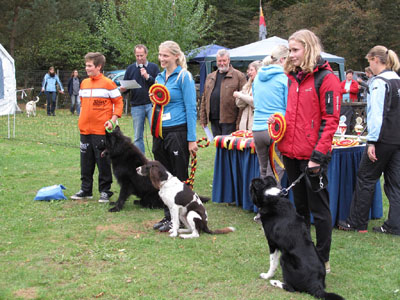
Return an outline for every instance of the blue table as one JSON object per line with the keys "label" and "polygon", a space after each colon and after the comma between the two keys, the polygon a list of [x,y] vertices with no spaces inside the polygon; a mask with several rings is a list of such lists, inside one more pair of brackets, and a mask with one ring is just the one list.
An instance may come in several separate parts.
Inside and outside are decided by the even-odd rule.
{"label": "blue table", "polygon": [[[246,148],[242,150],[230,150],[223,148],[217,147],[216,151],[213,182],[212,201],[219,203],[234,203],[246,210],[257,211],[251,200],[249,189],[250,183],[253,178],[259,177],[259,164],[256,154],[251,153],[251,148]],[[344,220],[348,217],[358,168],[365,146],[355,146],[357,147],[335,148],[332,153],[332,159],[328,167],[328,189],[330,197],[330,206],[333,224],[338,220]],[[383,217],[381,186],[379,180],[377,183],[370,217],[374,219]]]}

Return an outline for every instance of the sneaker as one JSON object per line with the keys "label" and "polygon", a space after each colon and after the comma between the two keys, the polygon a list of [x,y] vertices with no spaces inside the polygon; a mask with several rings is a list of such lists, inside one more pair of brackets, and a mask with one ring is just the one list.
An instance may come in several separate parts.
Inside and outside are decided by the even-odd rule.
{"label": "sneaker", "polygon": [[389,230],[382,226],[378,226],[380,227],[373,227],[373,232],[378,233],[390,234],[397,235],[397,234],[390,230]]}
{"label": "sneaker", "polygon": [[171,221],[165,217],[162,220],[153,225],[153,229],[156,230],[162,227],[165,223]]}
{"label": "sneaker", "polygon": [[87,193],[82,190],[80,190],[80,191],[70,197],[73,200],[89,199],[93,199],[92,194]]}
{"label": "sneaker", "polygon": [[329,274],[331,272],[330,263],[328,260],[326,263],[325,261],[326,274]]}
{"label": "sneaker", "polygon": [[167,221],[159,228],[157,229],[161,232],[168,232],[172,227],[172,223],[171,221]]}
{"label": "sneaker", "polygon": [[100,195],[100,199],[97,201],[100,203],[109,203],[109,195],[105,192],[101,192]]}
{"label": "sneaker", "polygon": [[338,224],[338,228],[341,230],[348,231],[355,231],[361,233],[366,233],[369,231],[365,230],[361,230],[354,227],[350,224],[345,221],[339,220],[337,224]]}

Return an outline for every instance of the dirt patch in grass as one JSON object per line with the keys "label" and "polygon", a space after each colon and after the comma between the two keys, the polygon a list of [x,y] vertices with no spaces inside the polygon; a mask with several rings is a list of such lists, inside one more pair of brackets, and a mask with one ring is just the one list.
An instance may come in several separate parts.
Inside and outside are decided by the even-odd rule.
{"label": "dirt patch in grass", "polygon": [[155,220],[147,220],[142,222],[142,225],[147,229],[152,229],[154,224],[160,221],[157,219]]}
{"label": "dirt patch in grass", "polygon": [[36,288],[32,287],[32,288],[21,289],[15,292],[14,293],[15,296],[20,298],[27,299],[33,299],[37,298],[37,293]]}
{"label": "dirt patch in grass", "polygon": [[132,225],[124,224],[111,224],[109,225],[99,225],[96,227],[96,231],[99,232],[104,232],[111,231],[115,233],[116,235],[109,236],[108,238],[110,239],[131,237],[138,238],[143,235],[148,233],[148,232],[140,230],[136,229],[138,228],[133,228]]}

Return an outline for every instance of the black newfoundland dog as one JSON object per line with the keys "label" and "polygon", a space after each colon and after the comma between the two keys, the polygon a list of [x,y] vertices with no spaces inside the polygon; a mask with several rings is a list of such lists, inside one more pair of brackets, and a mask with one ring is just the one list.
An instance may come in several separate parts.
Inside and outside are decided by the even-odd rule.
{"label": "black newfoundland dog", "polygon": [[158,192],[153,186],[148,177],[144,177],[137,174],[136,168],[143,165],[148,161],[141,151],[134,145],[129,137],[124,136],[119,127],[117,125],[111,133],[106,132],[105,139],[97,148],[102,151],[101,156],[108,155],[111,161],[113,172],[120,186],[120,192],[117,202],[113,202],[109,204],[116,204],[108,211],[113,212],[120,211],[123,207],[125,202],[131,194],[140,198],[139,205],[150,208],[159,208],[163,207],[163,203],[158,194]]}
{"label": "black newfoundland dog", "polygon": [[251,197],[253,202],[257,207],[261,216],[261,220],[265,235],[267,239],[270,250],[270,268],[268,273],[261,273],[260,278],[267,279],[273,277],[278,266],[279,256],[279,252],[281,252],[280,262],[283,276],[283,283],[278,280],[271,280],[270,283],[274,286],[282,288],[290,292],[305,292],[319,299],[340,300],[345,299],[336,294],[325,292],[325,278],[326,272],[324,263],[319,256],[313,243],[310,234],[302,217],[297,214],[294,205],[286,198],[280,196],[280,191],[276,186],[276,182],[274,178],[268,177],[265,181],[259,178],[253,179],[250,188]]}

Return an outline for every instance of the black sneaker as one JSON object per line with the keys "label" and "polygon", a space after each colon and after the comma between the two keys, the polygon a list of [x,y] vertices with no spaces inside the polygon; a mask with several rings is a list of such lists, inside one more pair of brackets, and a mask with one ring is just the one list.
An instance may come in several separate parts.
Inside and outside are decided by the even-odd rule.
{"label": "black sneaker", "polygon": [[109,198],[110,198],[108,194],[105,192],[101,192],[100,195],[100,197],[98,201],[100,203],[109,203]]}
{"label": "black sneaker", "polygon": [[373,227],[373,232],[377,233],[381,233],[388,234],[397,235],[397,234],[390,230],[389,230],[383,226],[378,226],[380,227]]}
{"label": "black sneaker", "polygon": [[341,230],[348,231],[355,231],[361,233],[366,233],[369,231],[367,230],[361,230],[357,228],[354,227],[350,224],[345,221],[339,220],[337,224],[338,224],[338,228]]}
{"label": "black sneaker", "polygon": [[156,230],[163,226],[165,223],[171,221],[165,217],[162,220],[153,225],[153,229]]}
{"label": "black sneaker", "polygon": [[157,229],[161,232],[168,232],[172,227],[172,223],[171,221],[167,221],[159,228]]}
{"label": "black sneaker", "polygon": [[94,198],[93,197],[92,194],[87,193],[82,190],[80,190],[80,191],[70,197],[73,200],[90,199]]}

